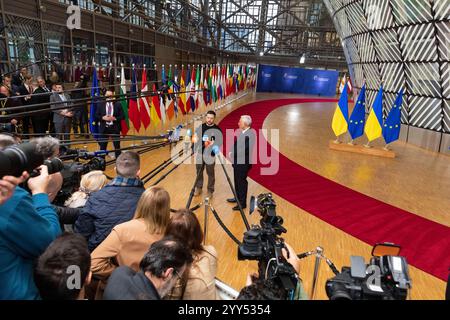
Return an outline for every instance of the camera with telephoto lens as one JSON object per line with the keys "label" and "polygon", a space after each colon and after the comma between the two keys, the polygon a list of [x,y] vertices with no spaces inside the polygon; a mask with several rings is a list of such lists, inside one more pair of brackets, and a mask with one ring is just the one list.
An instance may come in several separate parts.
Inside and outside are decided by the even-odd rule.
{"label": "camera with telephoto lens", "polygon": [[287,231],[282,225],[284,220],[276,214],[276,204],[271,193],[264,193],[250,199],[250,214],[257,208],[261,216],[260,225],[254,226],[244,234],[243,242],[238,248],[238,260],[258,260],[259,275],[260,279],[272,279],[278,283],[286,292],[287,299],[293,299],[296,294],[298,281],[298,276],[295,270],[291,264],[287,262],[282,253],[282,249],[287,249],[284,243],[284,239],[278,236]]}
{"label": "camera with telephoto lens", "polygon": [[368,265],[366,265],[363,257],[357,256],[351,256],[351,266],[342,268],[341,272],[331,279],[327,280],[325,289],[330,300],[407,300],[408,291],[411,287],[411,281],[408,270],[408,265],[406,259],[399,255],[401,247],[390,243],[382,243],[374,246],[372,252],[372,257]]}
{"label": "camera with telephoto lens", "polygon": [[64,168],[62,162],[59,158],[46,159],[50,154],[43,152],[38,144],[30,142],[10,146],[0,151],[0,178],[6,175],[10,175],[18,177],[25,171],[29,172],[31,177],[39,176],[39,172],[35,169],[43,164],[47,166],[49,175],[60,171]]}

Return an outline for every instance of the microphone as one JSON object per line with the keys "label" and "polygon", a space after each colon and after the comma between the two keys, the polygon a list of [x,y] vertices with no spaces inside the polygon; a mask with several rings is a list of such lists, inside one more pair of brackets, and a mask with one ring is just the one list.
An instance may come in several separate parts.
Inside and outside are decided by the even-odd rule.
{"label": "microphone", "polygon": [[216,145],[215,144],[212,148],[212,154],[215,156],[219,154],[220,152],[220,148]]}

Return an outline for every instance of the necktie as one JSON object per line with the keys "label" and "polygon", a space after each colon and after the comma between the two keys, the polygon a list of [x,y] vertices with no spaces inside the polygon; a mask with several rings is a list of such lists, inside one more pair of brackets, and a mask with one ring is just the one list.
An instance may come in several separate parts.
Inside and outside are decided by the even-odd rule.
{"label": "necktie", "polygon": [[112,112],[112,108],[110,107],[112,107],[110,101],[107,105],[107,115],[110,116],[111,116]]}

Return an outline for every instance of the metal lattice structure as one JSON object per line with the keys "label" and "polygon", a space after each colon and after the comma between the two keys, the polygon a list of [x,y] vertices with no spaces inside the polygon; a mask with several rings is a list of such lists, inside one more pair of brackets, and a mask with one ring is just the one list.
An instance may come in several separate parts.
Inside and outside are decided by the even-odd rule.
{"label": "metal lattice structure", "polygon": [[[308,64],[334,67],[340,69],[346,69],[345,59],[340,41],[330,18],[321,0],[228,0],[224,1],[214,0],[78,0],[78,4],[84,9],[96,11],[122,20],[129,23],[152,29],[156,31],[211,47],[223,52],[238,54],[245,56],[254,56],[261,60],[260,56],[273,56],[279,59],[286,58],[288,62],[297,61],[305,53]],[[71,0],[60,0],[61,3],[69,4]]]}
{"label": "metal lattice structure", "polygon": [[400,88],[404,88],[406,93],[402,111],[402,122],[411,126],[441,132],[450,132],[450,85],[449,81],[450,45],[450,2],[446,0],[324,0],[341,39],[351,75],[355,86],[359,88],[366,82],[368,90],[368,106],[370,106],[381,83],[386,91],[384,110],[388,112]]}

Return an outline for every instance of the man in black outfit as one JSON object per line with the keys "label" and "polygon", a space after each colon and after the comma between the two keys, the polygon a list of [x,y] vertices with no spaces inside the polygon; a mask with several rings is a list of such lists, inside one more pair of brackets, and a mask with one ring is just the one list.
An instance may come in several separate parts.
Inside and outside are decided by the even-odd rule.
{"label": "man in black outfit", "polygon": [[106,101],[102,101],[97,105],[96,114],[96,120],[99,124],[99,137],[100,141],[99,144],[101,150],[106,150],[109,138],[112,137],[115,150],[115,154],[116,158],[120,155],[120,141],[121,121],[124,117],[122,109],[120,102],[114,102],[113,98],[113,92],[110,90],[106,90],[105,97]]}
{"label": "man in black outfit", "polygon": [[193,260],[191,253],[182,243],[170,237],[167,237],[152,244],[140,263],[140,271],[136,272],[128,266],[121,266],[115,269],[108,280],[103,297],[104,300],[159,300],[168,294],[176,284],[182,277],[187,267]]}
{"label": "man in black outfit", "polygon": [[[238,123],[240,131],[237,139],[234,144],[233,151],[229,154],[233,162],[232,164],[234,171],[234,185],[238,199],[232,198],[227,200],[228,202],[235,203],[238,201],[243,209],[245,209],[246,205],[248,186],[247,176],[252,166],[252,160],[253,148],[256,141],[256,135],[254,131],[251,127],[252,120],[249,115],[242,115]],[[239,210],[239,206],[237,204],[232,210]]]}
{"label": "man in black outfit", "polygon": [[43,77],[39,76],[37,79],[38,87],[34,90],[32,98],[33,104],[43,104],[43,105],[35,108],[35,110],[43,110],[47,109],[47,112],[34,114],[31,118],[32,120],[33,129],[35,134],[45,134],[49,129],[49,122],[51,118],[52,113],[48,111],[50,111],[50,106],[49,106],[51,91],[46,85],[45,81]]}
{"label": "man in black outfit", "polygon": [[212,198],[214,192],[215,176],[215,157],[212,153],[212,147],[216,146],[220,147],[223,142],[223,135],[221,129],[214,122],[216,115],[215,111],[209,110],[206,114],[205,122],[195,130],[194,141],[194,148],[196,164],[196,174],[200,175],[195,187],[195,195],[197,196],[201,194],[203,183],[203,171],[205,168],[208,176],[208,197]]}
{"label": "man in black outfit", "polygon": [[[23,84],[19,86],[19,93],[21,96],[21,101],[23,106],[25,106],[25,108],[20,112],[29,112],[33,109],[31,109],[26,106],[34,104],[33,103],[32,96],[31,96],[33,92],[32,81],[32,76],[28,74],[24,74],[24,79]],[[29,134],[30,118],[31,117],[27,115],[22,117],[22,132],[25,134]]]}

